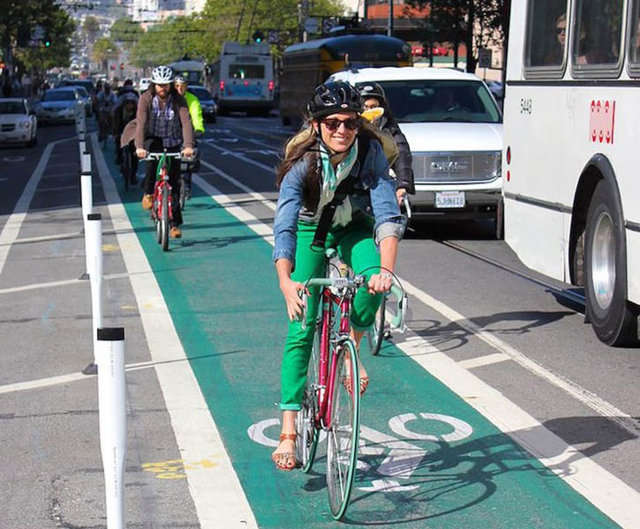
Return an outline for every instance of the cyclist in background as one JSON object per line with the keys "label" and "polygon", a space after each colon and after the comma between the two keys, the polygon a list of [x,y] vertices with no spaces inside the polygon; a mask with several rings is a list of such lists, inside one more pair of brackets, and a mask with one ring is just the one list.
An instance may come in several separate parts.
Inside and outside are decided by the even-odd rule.
{"label": "cyclist in background", "polygon": [[104,83],[102,90],[97,96],[98,117],[99,127],[99,141],[106,141],[107,138],[112,127],[112,113],[117,101],[116,97],[108,83]]}
{"label": "cyclist in background", "polygon": [[[398,242],[404,232],[404,224],[395,195],[396,185],[389,175],[389,166],[376,132],[358,115],[363,111],[362,100],[357,90],[345,82],[328,82],[317,87],[307,106],[309,117],[309,133],[288,151],[277,171],[276,183],[280,193],[274,223],[274,244],[273,258],[290,321],[281,368],[281,395],[280,408],[283,412],[280,442],[272,457],[277,469],[288,471],[295,467],[295,417],[301,406],[309,359],[313,343],[320,288],[309,288],[306,328],[297,320],[304,310],[300,294],[307,279],[324,275],[325,258],[323,249],[311,248],[312,241],[326,226],[328,230],[324,246],[336,248],[340,256],[357,273],[365,273],[368,288],[359,289],[354,298],[351,318],[353,339],[358,346],[365,330],[372,324],[384,292],[390,289],[395,265]],[[348,390],[364,393],[369,381],[366,371],[362,366],[359,381],[352,381],[349,376],[344,382]]]}
{"label": "cyclist in background", "polygon": [[[133,92],[129,92],[121,96],[122,100],[118,104],[114,110],[113,117],[113,130],[116,154],[116,162],[118,165],[122,164],[124,155],[130,158],[130,165],[128,166],[132,168],[132,175],[136,175],[138,164],[138,160],[135,154],[135,148],[132,140],[121,146],[121,137],[125,128],[129,122],[135,119],[137,111],[138,99],[137,95]],[[129,183],[135,183],[135,180]]]}
{"label": "cyclist in background", "polygon": [[[165,149],[169,152],[180,152],[182,145],[182,155],[188,158],[194,156],[193,129],[185,99],[173,89],[173,71],[170,67],[162,65],[153,69],[149,89],[140,96],[135,123],[135,145],[137,158],[145,158],[149,152],[161,152]],[[174,161],[170,164],[169,181],[172,188],[172,209],[173,219],[169,235],[173,238],[178,238],[182,235],[179,227],[182,222],[179,200],[180,172],[180,162]],[[142,208],[148,210],[152,208],[157,166],[158,161],[147,161]],[[124,137],[123,142],[128,140]]]}
{"label": "cyclist in background", "polygon": [[391,168],[395,174],[397,185],[396,194],[399,204],[401,204],[406,194],[415,194],[414,177],[412,167],[412,155],[407,141],[394,117],[388,104],[384,90],[380,84],[373,82],[369,82],[359,87],[360,94],[363,99],[363,106],[365,111],[375,108],[381,107],[385,112],[378,118],[374,122],[378,130],[391,136],[395,142],[398,149],[398,156],[394,163],[392,163]]}
{"label": "cyclist in background", "polygon": [[[199,99],[195,95],[188,91],[188,82],[183,76],[179,75],[175,77],[174,83],[176,91],[185,98],[188,106],[192,124],[195,132],[196,137],[202,136],[205,131],[202,109]],[[199,153],[196,153],[196,159],[193,164],[189,164],[189,168],[183,176],[186,195],[187,199],[191,197],[192,177],[192,173],[198,173],[200,166]]]}

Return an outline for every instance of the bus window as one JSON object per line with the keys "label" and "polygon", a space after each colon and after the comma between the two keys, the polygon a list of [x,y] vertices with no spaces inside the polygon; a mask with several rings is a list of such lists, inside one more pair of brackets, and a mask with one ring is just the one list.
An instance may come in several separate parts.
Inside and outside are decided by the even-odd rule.
{"label": "bus window", "polygon": [[230,64],[229,67],[229,77],[236,79],[264,79],[265,75],[265,67],[262,65],[231,64]]}
{"label": "bus window", "polygon": [[567,28],[567,0],[531,0],[530,5],[530,10],[527,45],[525,52],[525,67],[552,67],[561,68],[565,57]]}
{"label": "bus window", "polygon": [[582,0],[577,3],[576,11],[575,28],[573,35],[573,64],[578,65],[603,65],[615,67],[619,62],[621,49],[620,45],[621,39],[623,15],[623,0]]}
{"label": "bus window", "polygon": [[[634,70],[640,70],[640,0],[635,0],[633,7],[633,12],[629,26],[630,37],[629,56],[629,62]],[[638,76],[639,71],[634,72],[634,76]]]}

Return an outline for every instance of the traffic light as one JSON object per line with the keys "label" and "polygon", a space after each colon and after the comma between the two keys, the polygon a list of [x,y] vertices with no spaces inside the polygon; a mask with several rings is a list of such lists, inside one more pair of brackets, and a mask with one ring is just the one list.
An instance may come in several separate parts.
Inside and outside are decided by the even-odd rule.
{"label": "traffic light", "polygon": [[253,33],[252,38],[256,43],[260,43],[263,41],[264,37],[263,31],[257,30]]}
{"label": "traffic light", "polygon": [[48,48],[51,46],[51,38],[50,40],[49,36],[46,36],[44,40],[44,46]]}

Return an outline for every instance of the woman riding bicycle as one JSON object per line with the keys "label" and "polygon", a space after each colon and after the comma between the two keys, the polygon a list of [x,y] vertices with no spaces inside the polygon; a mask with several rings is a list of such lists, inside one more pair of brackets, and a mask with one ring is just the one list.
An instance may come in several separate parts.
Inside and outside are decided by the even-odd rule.
{"label": "woman riding bicycle", "polygon": [[[365,330],[372,324],[383,293],[391,287],[398,242],[405,229],[395,195],[396,185],[389,175],[389,166],[375,131],[359,117],[363,109],[362,100],[356,89],[343,82],[330,82],[317,87],[307,107],[310,122],[307,134],[294,145],[289,145],[283,161],[278,169],[276,182],[280,192],[274,224],[275,245],[273,257],[290,322],[282,363],[280,408],[283,412],[280,444],[271,457],[279,470],[292,470],[295,466],[295,417],[301,406],[309,358],[312,347],[319,296],[319,288],[309,288],[306,326],[296,319],[303,313],[303,303],[300,297],[304,280],[323,275],[325,263],[324,248],[311,247],[312,240],[317,245],[316,232],[327,230],[325,247],[335,247],[341,256],[355,271],[365,273],[369,288],[359,290],[353,301],[352,336],[357,346]],[[369,384],[365,368],[360,367],[360,381],[346,380],[351,392],[355,386],[363,394]],[[329,219],[323,212],[331,210],[336,209]]]}
{"label": "woman riding bicycle", "polygon": [[[135,139],[136,155],[140,158],[145,158],[149,152],[160,152],[165,149],[169,152],[180,152],[183,145],[182,155],[188,158],[193,157],[193,130],[186,101],[173,89],[173,70],[167,66],[159,66],[153,69],[150,88],[142,94],[139,101],[135,123]],[[172,189],[172,213],[173,219],[170,234],[172,238],[182,237],[179,226],[182,222],[179,200],[180,177],[180,163],[171,163],[169,171],[169,182]],[[143,209],[152,209],[157,162],[148,161],[146,169],[142,205]],[[128,126],[122,136],[127,135]],[[128,136],[121,141],[128,142]]]}
{"label": "woman riding bicycle", "polygon": [[384,90],[380,84],[373,82],[369,82],[359,86],[359,91],[362,98],[365,111],[377,108],[383,109],[383,113],[373,122],[379,130],[391,136],[398,149],[398,157],[391,166],[397,183],[396,195],[400,205],[406,194],[415,194],[414,177],[412,167],[412,156],[408,142],[391,112]]}

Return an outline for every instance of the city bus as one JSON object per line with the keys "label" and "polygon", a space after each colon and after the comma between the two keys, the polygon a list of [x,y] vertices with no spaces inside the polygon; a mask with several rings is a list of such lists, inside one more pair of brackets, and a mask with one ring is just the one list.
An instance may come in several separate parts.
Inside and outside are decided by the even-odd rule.
{"label": "city bus", "polygon": [[305,107],[315,87],[324,81],[332,74],[350,67],[412,66],[411,47],[402,40],[382,35],[357,34],[329,37],[292,45],[283,50],[282,69],[279,81],[280,88],[279,106],[282,123],[287,126],[292,123],[297,126],[302,122]]}
{"label": "city bus", "polygon": [[192,60],[185,57],[181,60],[174,62],[168,65],[173,69],[175,75],[182,75],[187,80],[189,84],[201,85],[207,87],[209,85],[207,71],[208,69],[204,61],[198,60]]}
{"label": "city bus", "polygon": [[218,113],[223,115],[231,111],[245,111],[250,114],[260,114],[267,115],[274,106],[274,99],[275,83],[273,69],[273,62],[269,44],[265,42],[248,44],[242,44],[235,42],[224,42],[220,59],[211,65],[212,91],[218,106]]}
{"label": "city bus", "polygon": [[640,187],[638,141],[640,134],[640,37],[639,32],[640,0],[530,0],[512,3],[509,36],[504,113],[504,147],[502,173],[504,177],[505,239],[525,265],[546,275],[584,288],[586,321],[590,322],[598,338],[608,345],[637,345],[640,296]]}

